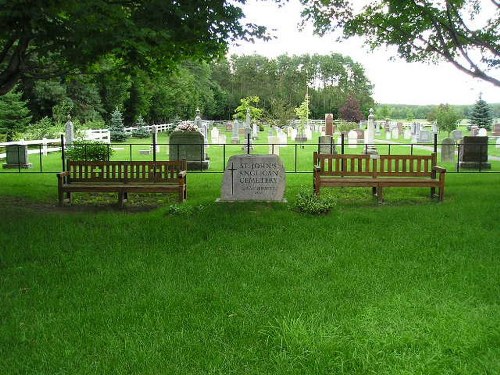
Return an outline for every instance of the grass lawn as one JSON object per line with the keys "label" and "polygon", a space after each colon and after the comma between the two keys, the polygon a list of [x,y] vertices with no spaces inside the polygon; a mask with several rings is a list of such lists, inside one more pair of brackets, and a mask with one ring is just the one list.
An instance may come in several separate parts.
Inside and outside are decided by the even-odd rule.
{"label": "grass lawn", "polygon": [[287,203],[213,203],[220,194],[222,174],[190,174],[188,200],[183,206],[166,197],[132,196],[123,211],[101,198],[81,195],[71,207],[57,208],[56,177],[52,174],[22,174],[0,174],[0,374],[496,374],[500,373],[500,174],[449,174],[444,203],[428,200],[428,189],[386,189],[386,203],[378,206],[369,189],[339,189],[330,194],[338,203],[330,214],[316,217],[292,211],[296,195],[303,188],[311,189],[311,174],[287,175]]}

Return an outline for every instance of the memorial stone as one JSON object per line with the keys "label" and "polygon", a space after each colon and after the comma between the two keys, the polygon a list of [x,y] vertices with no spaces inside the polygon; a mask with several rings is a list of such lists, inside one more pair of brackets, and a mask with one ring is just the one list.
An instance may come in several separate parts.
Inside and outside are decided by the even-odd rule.
{"label": "memorial stone", "polygon": [[68,116],[68,120],[65,125],[65,141],[66,145],[72,145],[74,141],[74,125],[71,120],[71,116],[69,114]]}
{"label": "memorial stone", "polygon": [[357,144],[357,132],[354,130],[350,130],[347,135],[348,137],[348,147],[351,148],[355,148]]}
{"label": "memorial stone", "polygon": [[29,162],[28,153],[28,149],[27,145],[23,144],[12,144],[6,146],[6,162],[2,167],[7,169],[16,168],[22,168],[24,169],[32,167],[32,163]]}
{"label": "memorial stone", "polygon": [[457,129],[451,132],[451,136],[453,140],[458,141],[462,139],[463,137],[462,131],[461,131]]}
{"label": "memorial stone", "polygon": [[420,130],[420,131],[417,138],[417,143],[428,143],[432,142],[432,134],[430,131],[426,130]]}
{"label": "memorial stone", "polygon": [[487,136],[487,130],[484,128],[480,128],[479,127],[477,136],[479,136],[483,137]]}
{"label": "memorial stone", "polygon": [[488,137],[470,136],[465,136],[461,145],[460,144],[459,160],[459,164],[460,168],[483,169],[490,169],[491,165],[488,161]]}
{"label": "memorial stone", "polygon": [[441,151],[441,161],[444,162],[454,162],[455,160],[455,141],[451,138],[446,138],[442,140]]}
{"label": "memorial stone", "polygon": [[496,137],[500,137],[500,124],[495,124],[493,127],[492,136]]}
{"label": "memorial stone", "polygon": [[411,139],[411,129],[407,128],[404,131],[404,139],[406,140]]}
{"label": "memorial stone", "polygon": [[318,152],[321,154],[337,154],[334,141],[333,136],[326,135],[324,136],[320,136],[319,139],[319,145]]}
{"label": "memorial stone", "polygon": [[473,136],[477,136],[479,131],[479,127],[474,125],[475,126],[471,126],[471,135]]}
{"label": "memorial stone", "polygon": [[333,118],[333,114],[326,114],[325,117],[325,135],[333,135],[335,130],[334,131]]}
{"label": "memorial stone", "polygon": [[205,140],[202,134],[198,131],[182,131],[176,130],[170,134],[169,141],[169,160],[181,160],[186,159],[188,170],[204,170],[209,168],[209,160],[208,156],[205,152]]}
{"label": "memorial stone", "polygon": [[285,170],[281,159],[276,155],[236,155],[230,157],[224,174],[220,202],[241,201],[284,201],[284,195],[286,180]]}
{"label": "memorial stone", "polygon": [[214,126],[211,131],[211,143],[214,144],[218,144],[219,142],[219,130],[218,128]]}

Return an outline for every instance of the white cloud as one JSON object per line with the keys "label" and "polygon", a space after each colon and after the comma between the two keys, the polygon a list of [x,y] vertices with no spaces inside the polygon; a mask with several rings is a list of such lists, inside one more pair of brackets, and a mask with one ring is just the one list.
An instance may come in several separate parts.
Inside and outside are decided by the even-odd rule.
{"label": "white cloud", "polygon": [[378,103],[407,104],[438,104],[442,103],[457,104],[474,104],[481,91],[486,101],[492,103],[500,103],[500,89],[489,83],[474,79],[459,71],[450,64],[444,62],[437,65],[430,65],[422,63],[407,63],[403,61],[390,61],[391,52],[381,49],[371,52],[362,46],[362,39],[352,39],[339,43],[333,35],[321,37],[313,35],[312,28],[308,27],[302,32],[297,31],[300,20],[300,6],[296,0],[292,0],[281,8],[271,2],[265,2],[254,0],[250,0],[243,7],[248,21],[267,26],[270,29],[276,29],[275,34],[278,38],[268,42],[258,41],[254,44],[242,42],[240,46],[230,46],[229,54],[251,54],[255,53],[272,58],[282,54],[296,55],[305,54],[319,54],[340,53],[351,57],[364,66],[367,76],[374,85],[374,98]]}

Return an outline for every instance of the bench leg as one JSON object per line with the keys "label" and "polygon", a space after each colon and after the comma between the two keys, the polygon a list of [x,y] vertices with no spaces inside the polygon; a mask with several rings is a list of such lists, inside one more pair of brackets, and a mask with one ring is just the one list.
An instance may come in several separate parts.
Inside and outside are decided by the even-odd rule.
{"label": "bench leg", "polygon": [[182,186],[180,187],[179,188],[179,194],[178,198],[179,202],[183,202],[186,196],[186,192],[183,186]]}
{"label": "bench leg", "polygon": [[376,196],[377,194],[377,187],[372,187],[372,195]]}
{"label": "bench leg", "polygon": [[436,195],[436,189],[435,187],[431,187],[430,190],[430,194],[431,198],[434,198]]}
{"label": "bench leg", "polygon": [[439,189],[439,201],[441,201],[442,202],[444,198],[444,186],[441,186]]}
{"label": "bench leg", "polygon": [[119,192],[118,193],[118,204],[120,208],[123,208],[124,206],[124,202],[126,194],[126,192],[121,191]]}
{"label": "bench leg", "polygon": [[376,188],[378,200],[378,203],[383,203],[384,199],[383,194],[383,188],[380,186],[379,186]]}
{"label": "bench leg", "polygon": [[63,206],[64,202],[64,192],[61,190],[58,191],[58,196],[59,206]]}

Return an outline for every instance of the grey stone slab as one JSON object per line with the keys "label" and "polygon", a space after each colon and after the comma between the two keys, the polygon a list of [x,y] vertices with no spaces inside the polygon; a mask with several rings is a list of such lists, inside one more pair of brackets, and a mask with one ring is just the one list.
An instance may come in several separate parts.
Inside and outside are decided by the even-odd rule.
{"label": "grey stone slab", "polygon": [[220,202],[241,201],[284,201],[284,194],[286,182],[286,176],[284,167],[281,159],[276,155],[235,155],[230,157],[224,174]]}

